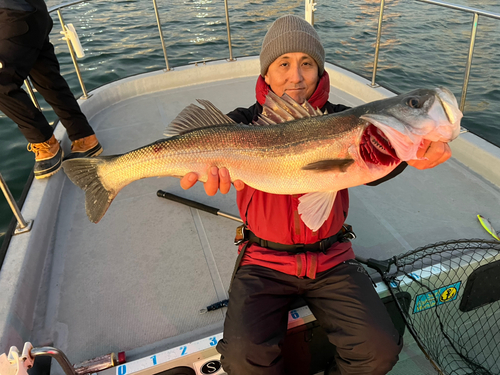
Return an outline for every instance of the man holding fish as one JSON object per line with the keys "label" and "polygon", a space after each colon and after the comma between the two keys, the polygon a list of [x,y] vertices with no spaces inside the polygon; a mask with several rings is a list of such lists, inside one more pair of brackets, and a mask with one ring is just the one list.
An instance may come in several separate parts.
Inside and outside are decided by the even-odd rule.
{"label": "man holding fish", "polygon": [[198,181],[204,181],[207,194],[228,193],[232,182],[237,191],[237,204],[246,228],[241,233],[237,270],[232,281],[223,339],[217,344],[225,371],[232,375],[283,375],[284,367],[281,350],[287,327],[289,304],[298,296],[302,296],[336,348],[336,363],[340,374],[387,374],[397,361],[402,341],[363,267],[357,263],[350,242],[346,239],[344,222],[348,214],[349,200],[347,188],[364,184],[376,185],[400,173],[408,164],[419,169],[431,168],[447,160],[452,155],[447,143],[459,135],[461,114],[453,93],[445,88],[423,89],[350,108],[328,102],[330,86],[328,75],[324,69],[325,53],[315,29],[300,17],[284,16],[275,21],[264,38],[260,57],[261,71],[256,88],[257,103],[249,108],[238,108],[226,116],[207,100],[198,100],[206,109],[190,104],[167,126],[166,138],[121,155],[67,160],[63,162],[64,171],[73,182],[85,191],[87,215],[95,224],[102,219],[113,200],[123,187],[138,179],[161,176],[183,176],[181,186],[187,190]]}
{"label": "man holding fish", "polygon": [[[347,216],[349,201],[347,189],[338,190],[323,207],[326,212],[321,222],[310,225],[300,219],[309,214],[300,208],[302,194],[272,194],[250,187],[240,180],[231,181],[229,169],[212,166],[204,183],[206,194],[227,193],[232,185],[236,188],[239,211],[245,225],[245,233],[239,248],[238,268],[232,281],[223,338],[216,347],[222,356],[223,369],[229,374],[246,375],[284,375],[284,367],[281,350],[287,327],[287,318],[290,304],[298,295],[302,296],[336,348],[337,374],[387,374],[396,363],[403,343],[366,273],[356,260],[350,242],[343,238],[344,221]],[[280,97],[286,94],[300,104],[307,101],[314,107],[330,113],[345,111],[348,107],[328,103],[330,85],[328,75],[324,69],[325,53],[318,35],[312,26],[299,17],[288,15],[275,21],[265,36],[260,56],[261,72],[256,85],[257,103],[249,108],[239,108],[227,115],[236,122],[248,124],[258,120],[270,90]],[[383,166],[396,166],[388,175],[371,183],[375,185],[399,174],[408,164],[418,169],[432,168],[450,158],[451,152],[447,142],[425,139],[420,142],[414,159],[402,163],[386,137],[374,127],[363,134],[366,152],[362,160]],[[320,173],[330,168],[349,168],[354,161],[345,159],[341,162],[329,160],[312,166]],[[181,185],[185,190],[191,187],[198,181],[199,174],[191,171],[182,178]],[[409,101],[411,107],[423,104]]]}

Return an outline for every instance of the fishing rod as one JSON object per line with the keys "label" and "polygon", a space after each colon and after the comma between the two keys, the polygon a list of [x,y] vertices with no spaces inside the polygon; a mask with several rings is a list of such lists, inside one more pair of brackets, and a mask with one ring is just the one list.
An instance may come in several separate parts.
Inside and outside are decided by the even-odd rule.
{"label": "fishing rod", "polygon": [[243,221],[239,217],[223,212],[216,208],[185,198],[166,192],[162,190],[157,190],[157,196],[166,199],[203,211],[217,216],[225,217],[238,222],[243,223]]}

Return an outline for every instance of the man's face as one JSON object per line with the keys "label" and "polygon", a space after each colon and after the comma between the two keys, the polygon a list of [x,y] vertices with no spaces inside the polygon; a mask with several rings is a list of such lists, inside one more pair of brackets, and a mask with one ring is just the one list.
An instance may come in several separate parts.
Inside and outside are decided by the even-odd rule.
{"label": "man's face", "polygon": [[281,97],[285,93],[287,94],[300,104],[302,104],[311,97],[315,90],[319,79],[318,66],[314,59],[305,53],[297,52],[284,54],[277,58],[269,67],[265,77],[265,81],[271,88],[274,93]]}

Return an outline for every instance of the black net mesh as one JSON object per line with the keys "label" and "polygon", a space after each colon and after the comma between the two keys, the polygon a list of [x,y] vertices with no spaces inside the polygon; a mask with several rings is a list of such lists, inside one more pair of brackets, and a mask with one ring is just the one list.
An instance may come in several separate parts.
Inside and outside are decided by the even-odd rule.
{"label": "black net mesh", "polygon": [[448,375],[483,374],[500,374],[500,242],[483,240],[457,240],[433,244],[417,249],[394,258],[395,263],[391,270],[384,278],[393,293],[405,291],[411,294],[412,302],[408,312],[404,314],[408,328],[424,351],[437,365],[443,373]]}

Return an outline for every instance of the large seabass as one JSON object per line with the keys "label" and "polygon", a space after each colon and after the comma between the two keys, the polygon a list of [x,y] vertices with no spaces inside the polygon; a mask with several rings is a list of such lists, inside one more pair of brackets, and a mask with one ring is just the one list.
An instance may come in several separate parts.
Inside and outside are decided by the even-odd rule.
{"label": "large seabass", "polygon": [[323,115],[307,103],[300,105],[287,96],[279,98],[271,92],[267,98],[262,116],[256,124],[249,125],[237,124],[207,101],[199,100],[205,109],[192,104],[184,109],[167,128],[166,138],[122,155],[68,160],[62,164],[70,180],[86,192],[86,212],[91,221],[98,223],[119,191],[129,183],[142,178],[162,176],[183,176],[189,172],[198,172],[201,181],[206,181],[209,166],[227,167],[233,180],[239,179],[256,189],[275,194],[296,194],[307,193],[300,198],[299,212],[305,224],[315,231],[326,220],[338,190],[368,183],[387,175],[402,161],[415,159],[417,150],[424,139],[448,142],[459,136],[461,114],[456,99],[447,88],[420,89],[394,97],[365,104],[340,113]]}

